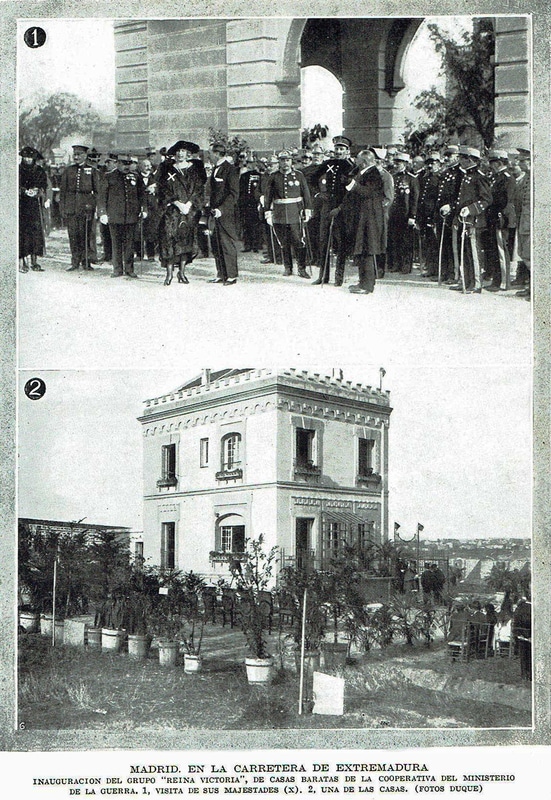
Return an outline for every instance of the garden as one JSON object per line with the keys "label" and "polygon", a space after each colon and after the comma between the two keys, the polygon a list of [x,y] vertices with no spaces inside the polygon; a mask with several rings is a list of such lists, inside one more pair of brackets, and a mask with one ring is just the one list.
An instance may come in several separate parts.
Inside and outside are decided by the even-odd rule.
{"label": "garden", "polygon": [[[246,541],[245,552],[230,564],[230,576],[213,587],[192,571],[165,570],[130,561],[127,542],[114,531],[44,539],[23,528],[20,535],[19,721],[25,729],[220,729],[434,727],[528,727],[531,723],[530,688],[521,684],[515,652],[452,660],[448,640],[455,610],[452,597],[439,600],[398,593],[388,577],[388,601],[369,602],[364,562],[350,549],[335,555],[330,570],[320,571],[278,566],[277,550],[265,551],[262,538]],[[335,716],[316,712],[314,673],[340,678],[344,691],[343,712]]]}

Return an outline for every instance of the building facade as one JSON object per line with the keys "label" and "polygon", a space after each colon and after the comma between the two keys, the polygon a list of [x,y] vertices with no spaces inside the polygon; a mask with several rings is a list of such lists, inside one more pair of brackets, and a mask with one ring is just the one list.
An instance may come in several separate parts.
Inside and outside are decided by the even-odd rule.
{"label": "building facade", "polygon": [[320,567],[346,543],[359,547],[388,539],[388,430],[391,411],[389,393],[343,380],[340,376],[329,377],[298,370],[245,369],[214,372],[207,370],[169,395],[147,400],[140,421],[143,427],[144,459],[144,557],[155,565],[195,571],[213,580],[228,574],[230,562],[244,549],[245,539],[263,535],[266,549],[278,546],[280,566],[292,564]]}
{"label": "building facade", "polygon": [[[358,146],[393,142],[403,132],[407,107],[403,69],[409,47],[424,18],[301,18],[265,17],[241,19],[220,18],[136,20],[115,22],[117,132],[117,147],[126,150],[168,146],[181,137],[195,141],[204,149],[208,146],[209,128],[245,137],[258,153],[300,145],[301,123],[301,68],[315,65],[329,70],[343,86],[344,133]],[[496,41],[495,64],[495,131],[501,147],[530,147],[530,18],[526,16],[500,16],[493,18]]]}

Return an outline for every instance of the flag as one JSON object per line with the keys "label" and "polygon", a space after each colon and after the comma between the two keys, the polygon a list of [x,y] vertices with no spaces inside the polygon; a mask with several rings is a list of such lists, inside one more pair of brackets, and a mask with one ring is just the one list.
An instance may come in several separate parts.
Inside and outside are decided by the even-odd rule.
{"label": "flag", "polygon": [[381,378],[382,376],[383,378],[386,374],[386,371],[382,366],[379,371],[380,371]]}
{"label": "flag", "polygon": [[394,531],[395,533],[399,530],[400,526],[400,524],[396,522],[394,524]]}
{"label": "flag", "polygon": [[418,532],[420,532],[424,530],[424,526],[422,524],[418,523],[417,528]]}

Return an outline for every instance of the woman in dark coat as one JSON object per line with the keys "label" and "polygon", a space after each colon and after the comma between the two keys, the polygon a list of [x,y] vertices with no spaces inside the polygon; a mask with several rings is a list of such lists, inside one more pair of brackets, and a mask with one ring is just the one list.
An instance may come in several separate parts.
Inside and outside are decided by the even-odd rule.
{"label": "woman in dark coat", "polygon": [[43,204],[46,196],[47,186],[47,179],[46,172],[35,162],[42,156],[34,148],[24,147],[20,153],[22,160],[19,166],[19,245],[20,271],[27,272],[28,268],[25,258],[30,255],[31,259],[31,270],[36,271],[43,271],[42,267],[37,263],[37,257],[45,254],[45,244],[43,214]]}
{"label": "woman in dark coat", "polygon": [[159,231],[159,248],[161,264],[166,270],[165,286],[172,282],[174,266],[177,268],[178,283],[189,283],[185,273],[185,266],[194,259],[198,251],[196,240],[197,226],[204,203],[204,189],[206,181],[206,174],[202,163],[191,157],[200,150],[197,144],[179,140],[167,152],[169,158],[160,165],[157,184],[160,220]]}

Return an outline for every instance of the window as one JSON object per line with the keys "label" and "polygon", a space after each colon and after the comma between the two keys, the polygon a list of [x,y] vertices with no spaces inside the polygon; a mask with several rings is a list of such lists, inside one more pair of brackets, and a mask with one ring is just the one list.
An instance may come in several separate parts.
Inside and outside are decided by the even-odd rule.
{"label": "window", "polygon": [[137,541],[134,544],[134,562],[137,568],[139,568],[143,565],[144,559],[144,546],[143,542]]}
{"label": "window", "polygon": [[209,438],[202,438],[200,441],[200,468],[207,467],[209,462]]}
{"label": "window", "polygon": [[161,478],[157,482],[158,487],[176,486],[177,482],[176,469],[176,444],[168,444],[161,447]]}
{"label": "window", "polygon": [[296,428],[296,463],[298,467],[306,467],[314,465],[314,445],[315,431],[310,429],[300,428]]}
{"label": "window", "polygon": [[357,524],[357,537],[356,541],[357,547],[361,550],[367,549],[368,545],[374,542],[374,522],[370,521],[368,522],[362,522]]}
{"label": "window", "polygon": [[162,523],[161,536],[161,568],[166,569],[174,569],[176,564],[175,557],[175,522],[167,522]]}
{"label": "window", "polygon": [[240,454],[241,435],[238,433],[232,433],[227,435],[222,439],[221,468],[224,471],[229,471],[237,469],[241,465]]}
{"label": "window", "polygon": [[358,475],[361,477],[366,477],[373,473],[373,466],[374,440],[371,439],[359,438],[358,443]]}
{"label": "window", "polygon": [[241,553],[245,550],[245,525],[234,525],[232,526],[220,526],[220,548],[222,552]]}
{"label": "window", "polygon": [[343,522],[329,521],[326,526],[325,537],[325,551],[327,555],[336,554],[339,550],[346,539],[346,532],[347,534],[346,524]]}

